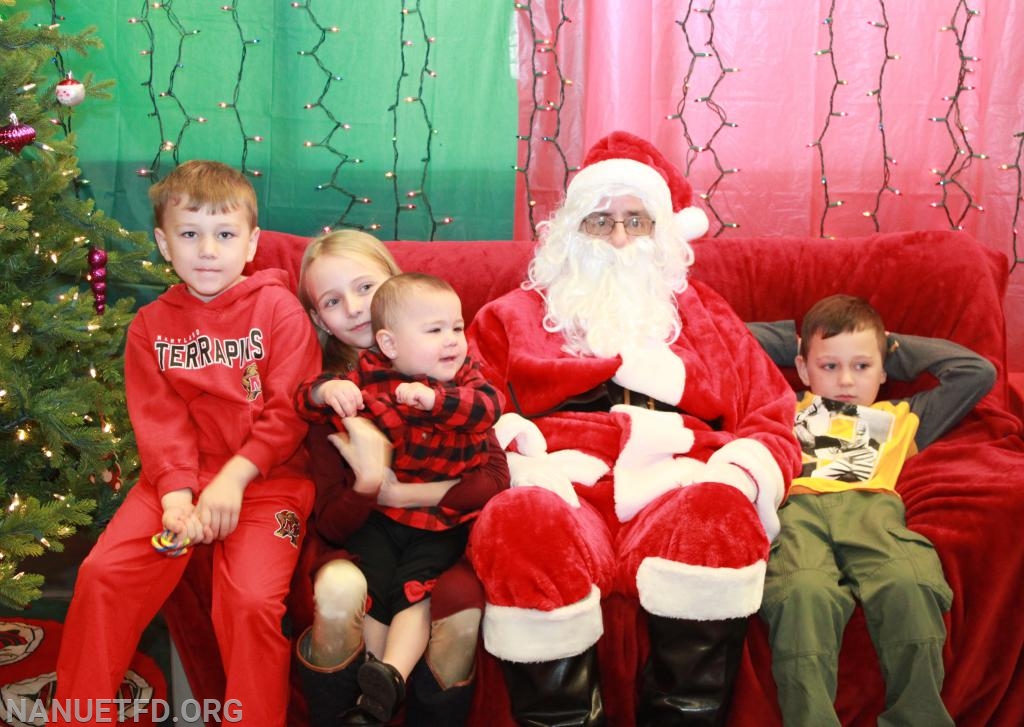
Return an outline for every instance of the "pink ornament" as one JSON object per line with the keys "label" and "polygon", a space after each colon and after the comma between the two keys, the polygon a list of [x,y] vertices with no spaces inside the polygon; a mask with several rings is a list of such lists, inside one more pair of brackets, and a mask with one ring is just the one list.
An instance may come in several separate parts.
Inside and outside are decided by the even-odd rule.
{"label": "pink ornament", "polygon": [[97,314],[104,314],[105,308],[107,285],[107,272],[106,265],[108,258],[106,251],[100,248],[90,247],[87,254],[87,259],[90,269],[88,277],[94,298],[94,309]]}
{"label": "pink ornament", "polygon": [[107,254],[105,250],[100,248],[90,248],[87,254],[87,259],[91,269],[95,270],[96,268],[101,267],[107,263]]}
{"label": "pink ornament", "polygon": [[36,130],[29,125],[19,122],[16,115],[12,113],[9,118],[11,123],[0,128],[0,146],[2,146],[11,152],[17,154],[26,146],[32,143],[36,137]]}
{"label": "pink ornament", "polygon": [[73,78],[69,71],[67,78],[63,79],[57,83],[55,91],[56,97],[59,103],[68,107],[72,107],[81,103],[85,97],[85,89],[84,84]]}

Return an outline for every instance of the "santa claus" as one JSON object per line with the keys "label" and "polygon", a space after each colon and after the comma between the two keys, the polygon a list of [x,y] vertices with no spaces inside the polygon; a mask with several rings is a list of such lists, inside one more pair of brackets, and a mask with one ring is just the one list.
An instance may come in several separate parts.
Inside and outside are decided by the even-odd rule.
{"label": "santa claus", "polygon": [[640,724],[720,724],[724,718],[749,616],[759,608],[770,541],[778,531],[776,511],[799,464],[799,449],[792,433],[794,393],[728,305],[710,289],[686,279],[694,256],[688,241],[707,231],[707,217],[691,204],[692,191],[682,174],[647,141],[616,131],[593,147],[567,189],[565,203],[543,227],[525,284],[480,310],[469,332],[472,353],[509,402],[496,430],[508,456],[513,488],[491,499],[472,531],[470,555],[488,597],[483,625],[485,648],[501,662],[515,719],[527,725],[600,725],[605,719],[595,647],[604,630],[601,600],[613,592],[637,599],[649,634],[650,654],[642,673],[636,717]]}

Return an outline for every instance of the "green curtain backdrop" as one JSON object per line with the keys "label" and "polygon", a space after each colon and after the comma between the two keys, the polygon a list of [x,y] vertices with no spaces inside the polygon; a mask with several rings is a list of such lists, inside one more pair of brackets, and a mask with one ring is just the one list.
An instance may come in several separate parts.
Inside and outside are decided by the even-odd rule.
{"label": "green curtain backdrop", "polygon": [[15,11],[28,10],[37,22],[49,23],[55,12],[69,32],[94,24],[106,47],[84,59],[74,55],[63,58],[65,69],[82,79],[88,71],[116,81],[113,102],[89,98],[73,112],[72,128],[78,139],[82,172],[99,207],[133,230],[152,226],[146,192],[152,180],[188,158],[213,158],[248,170],[259,195],[262,227],[308,235],[330,226],[365,227],[383,239],[508,239],[512,230],[517,111],[514,51],[511,47],[512,4],[474,0],[423,0],[419,4],[394,0],[319,0],[127,1],[18,1]]}

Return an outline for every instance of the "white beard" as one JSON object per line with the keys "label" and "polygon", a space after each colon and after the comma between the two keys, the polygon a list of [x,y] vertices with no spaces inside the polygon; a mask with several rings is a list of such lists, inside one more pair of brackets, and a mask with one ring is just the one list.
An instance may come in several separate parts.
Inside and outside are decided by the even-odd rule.
{"label": "white beard", "polygon": [[675,340],[679,333],[680,323],[672,280],[655,259],[653,240],[649,237],[635,238],[626,248],[616,249],[605,240],[597,240],[579,233],[567,242],[566,266],[544,292],[547,308],[544,326],[547,331],[561,331],[566,337],[566,350],[572,354],[610,357],[632,348]]}

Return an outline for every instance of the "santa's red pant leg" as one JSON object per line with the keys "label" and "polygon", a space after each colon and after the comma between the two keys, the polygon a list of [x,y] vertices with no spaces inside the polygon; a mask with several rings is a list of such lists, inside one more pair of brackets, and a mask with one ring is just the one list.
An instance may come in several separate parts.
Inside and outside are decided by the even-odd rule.
{"label": "santa's red pant leg", "polygon": [[487,599],[484,621],[484,637],[487,650],[501,659],[518,662],[537,662],[577,654],[596,643],[602,632],[600,594],[609,592],[615,574],[611,532],[596,510],[584,500],[578,509],[569,506],[557,494],[535,487],[509,489],[493,498],[472,527],[470,558],[483,584]]}
{"label": "santa's red pant leg", "polygon": [[[566,710],[566,674],[592,682],[576,695],[583,725],[594,719],[597,672],[586,674],[594,645],[603,632],[600,599],[614,590],[637,597],[661,643],[652,643],[651,659],[661,676],[656,681],[650,668],[646,669],[640,710],[652,715],[665,704],[682,703],[713,715],[724,714],[747,617],[758,608],[769,544],[754,508],[740,491],[725,485],[706,483],[672,490],[648,505],[626,524],[605,523],[599,510],[581,498],[580,508],[570,506],[556,494],[534,487],[515,488],[495,497],[481,515],[472,532],[471,558],[488,595],[483,634],[487,650],[517,672],[529,672],[529,678],[507,679],[514,712],[517,708],[516,684],[532,692],[524,697],[547,693],[564,700],[551,710]],[[716,673],[710,696],[686,697],[696,676],[706,687],[710,679],[691,661],[690,644],[703,653],[722,653],[721,659],[708,662]],[[543,719],[544,707],[533,698],[529,707],[531,719]]]}

